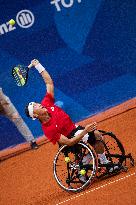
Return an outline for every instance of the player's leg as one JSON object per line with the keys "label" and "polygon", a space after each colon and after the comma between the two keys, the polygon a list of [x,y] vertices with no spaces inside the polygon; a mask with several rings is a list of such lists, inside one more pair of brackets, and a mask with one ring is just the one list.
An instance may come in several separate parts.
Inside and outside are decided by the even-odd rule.
{"label": "player's leg", "polygon": [[[94,148],[98,156],[99,161],[100,159],[100,164],[107,165],[111,163],[107,158],[105,152],[104,139],[102,135],[102,133],[97,130],[93,131],[95,132],[91,132],[89,137],[88,142],[90,139],[90,143]],[[112,167],[110,169],[109,167],[109,172],[113,172],[116,169],[120,168],[118,166],[114,166],[114,170]]]}
{"label": "player's leg", "polygon": [[104,149],[104,143],[103,145],[102,140],[104,140],[102,135],[97,129],[96,131],[95,129],[94,134],[96,140],[94,144],[94,148],[97,154],[98,154],[98,158],[100,159],[101,164],[105,164],[109,163],[109,162],[106,157]]}
{"label": "player's leg", "polygon": [[89,137],[88,136],[88,140],[87,142],[92,146],[93,146],[98,156],[98,160],[99,159],[101,164],[105,164],[109,163],[109,162],[106,157],[104,150],[104,146],[103,141],[102,143],[103,138],[101,134],[98,130],[94,130],[96,131],[90,132],[88,133]]}

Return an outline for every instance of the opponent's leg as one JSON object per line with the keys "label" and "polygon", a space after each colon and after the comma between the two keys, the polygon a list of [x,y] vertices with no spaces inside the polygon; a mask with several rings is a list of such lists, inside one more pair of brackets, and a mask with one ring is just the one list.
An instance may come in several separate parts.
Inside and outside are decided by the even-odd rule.
{"label": "opponent's leg", "polygon": [[15,107],[7,96],[3,93],[2,89],[0,89],[0,114],[3,115],[13,122],[19,131],[26,140],[26,141],[30,142],[31,147],[32,149],[36,149],[38,148],[38,144],[37,146],[36,141],[32,133],[26,124],[23,120],[21,116],[19,114]]}

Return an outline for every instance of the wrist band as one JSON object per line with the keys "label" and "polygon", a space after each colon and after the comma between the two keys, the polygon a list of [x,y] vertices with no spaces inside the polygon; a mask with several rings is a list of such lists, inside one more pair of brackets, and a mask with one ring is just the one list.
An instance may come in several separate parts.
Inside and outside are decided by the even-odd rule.
{"label": "wrist band", "polygon": [[39,63],[34,67],[38,70],[39,74],[40,73],[46,69]]}

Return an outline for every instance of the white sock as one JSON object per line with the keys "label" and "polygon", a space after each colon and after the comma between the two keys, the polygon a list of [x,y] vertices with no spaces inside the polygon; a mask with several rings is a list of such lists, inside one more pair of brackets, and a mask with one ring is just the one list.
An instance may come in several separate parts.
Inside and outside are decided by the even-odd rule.
{"label": "white sock", "polygon": [[98,154],[98,158],[100,159],[100,163],[103,164],[107,164],[109,162],[107,158],[106,157],[105,153],[101,153],[103,154]]}
{"label": "white sock", "polygon": [[85,157],[84,155],[82,162],[84,165],[87,164],[92,160],[92,157],[89,152]]}

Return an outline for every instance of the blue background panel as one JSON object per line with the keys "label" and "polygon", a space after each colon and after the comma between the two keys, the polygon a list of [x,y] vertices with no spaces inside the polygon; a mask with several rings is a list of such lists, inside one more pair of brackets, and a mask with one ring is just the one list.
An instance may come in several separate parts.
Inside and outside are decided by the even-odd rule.
{"label": "blue background panel", "polygon": [[[32,121],[25,116],[24,109],[25,105],[31,101],[40,102],[45,94],[46,88],[42,79],[35,69],[30,70],[28,84],[21,88],[16,86],[12,79],[11,72],[12,67],[17,64],[28,65],[32,59],[37,58],[47,69],[53,78],[55,87],[55,97],[58,104],[70,115],[74,122],[76,122],[97,113],[105,110],[121,103],[136,96],[136,18],[136,0],[130,0],[119,1],[112,0],[108,1],[102,0],[81,0],[81,3],[77,0],[67,0],[58,2],[61,11],[57,11],[55,4],[51,4],[52,0],[44,0],[34,1],[30,0],[12,1],[6,0],[0,2],[0,33],[2,30],[2,35],[0,35],[0,85],[5,93],[11,100],[31,130],[34,136],[37,137],[43,134],[39,121]],[[0,115],[0,150],[24,142],[24,138],[10,121]],[[13,31],[3,32],[3,28],[6,24],[11,18],[16,19],[18,12],[27,9],[34,17],[34,23],[30,26],[28,22],[28,28],[22,28],[17,22]],[[22,12],[21,16],[27,14]]]}

